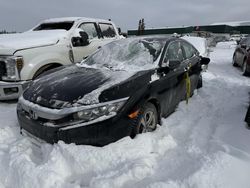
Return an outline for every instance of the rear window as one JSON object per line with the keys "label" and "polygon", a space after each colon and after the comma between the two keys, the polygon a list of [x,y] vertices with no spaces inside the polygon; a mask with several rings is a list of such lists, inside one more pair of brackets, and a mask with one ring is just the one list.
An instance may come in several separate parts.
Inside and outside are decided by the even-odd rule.
{"label": "rear window", "polygon": [[116,36],[116,33],[114,28],[112,24],[107,24],[101,23],[99,24],[103,37],[111,38]]}
{"label": "rear window", "polygon": [[74,23],[75,22],[61,22],[57,23],[43,23],[39,25],[39,26],[32,30],[35,30],[33,31],[48,30],[59,30],[57,29],[62,30],[60,29],[64,30],[68,30],[66,31],[70,30]]}

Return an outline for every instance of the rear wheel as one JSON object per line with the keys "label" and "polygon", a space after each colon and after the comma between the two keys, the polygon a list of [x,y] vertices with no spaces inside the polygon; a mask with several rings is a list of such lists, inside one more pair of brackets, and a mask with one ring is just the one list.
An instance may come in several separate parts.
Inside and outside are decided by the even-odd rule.
{"label": "rear wheel", "polygon": [[247,71],[247,62],[245,59],[242,66],[243,75],[245,76],[249,76],[250,73]]}
{"label": "rear wheel", "polygon": [[141,110],[138,116],[138,118],[135,124],[134,130],[132,132],[131,136],[132,138],[136,136],[136,134],[144,133],[147,132],[151,132],[155,130],[157,126],[158,122],[158,113],[156,107],[151,103],[149,102],[144,105],[144,106]]}
{"label": "rear wheel", "polygon": [[238,67],[238,65],[236,61],[236,56],[234,55],[233,57],[232,64],[234,67]]}
{"label": "rear wheel", "polygon": [[198,80],[197,89],[202,88],[203,84],[202,75],[200,75]]}

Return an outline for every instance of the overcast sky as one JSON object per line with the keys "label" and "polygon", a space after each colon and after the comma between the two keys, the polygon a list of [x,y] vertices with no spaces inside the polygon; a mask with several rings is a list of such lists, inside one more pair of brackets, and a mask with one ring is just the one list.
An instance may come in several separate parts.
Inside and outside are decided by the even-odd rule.
{"label": "overcast sky", "polygon": [[29,29],[44,19],[56,17],[75,16],[92,17],[96,18],[111,19],[124,31],[131,29],[137,28],[139,19],[145,18],[146,28],[172,26],[178,26],[201,25],[210,24],[215,22],[232,21],[239,21],[250,20],[250,16],[249,12],[250,8],[250,4],[249,0],[88,0],[90,1],[84,0],[0,0],[0,30],[5,29],[9,31],[24,31]]}

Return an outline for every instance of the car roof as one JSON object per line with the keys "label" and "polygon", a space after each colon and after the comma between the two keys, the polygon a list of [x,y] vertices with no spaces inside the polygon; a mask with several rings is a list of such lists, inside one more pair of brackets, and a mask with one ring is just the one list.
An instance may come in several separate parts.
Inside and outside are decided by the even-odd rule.
{"label": "car roof", "polygon": [[58,18],[53,18],[47,19],[41,22],[44,23],[49,23],[64,22],[71,22],[80,21],[95,22],[99,22],[112,23],[111,21],[102,19],[95,18],[81,17],[62,17]]}

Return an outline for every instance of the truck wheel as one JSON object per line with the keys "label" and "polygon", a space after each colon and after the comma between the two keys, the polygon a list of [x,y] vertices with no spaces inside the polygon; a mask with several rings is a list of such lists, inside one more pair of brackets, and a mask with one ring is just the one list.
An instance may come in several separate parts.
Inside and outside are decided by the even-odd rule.
{"label": "truck wheel", "polygon": [[147,132],[151,132],[155,130],[157,126],[158,122],[158,113],[156,107],[152,103],[148,102],[149,103],[146,103],[139,113],[138,118],[136,119],[134,128],[132,132],[131,137],[133,138],[138,134]]}
{"label": "truck wheel", "polygon": [[56,68],[63,65],[56,63],[53,64],[49,64],[42,67],[36,72],[32,79],[34,80],[35,79],[45,72],[52,69]]}

